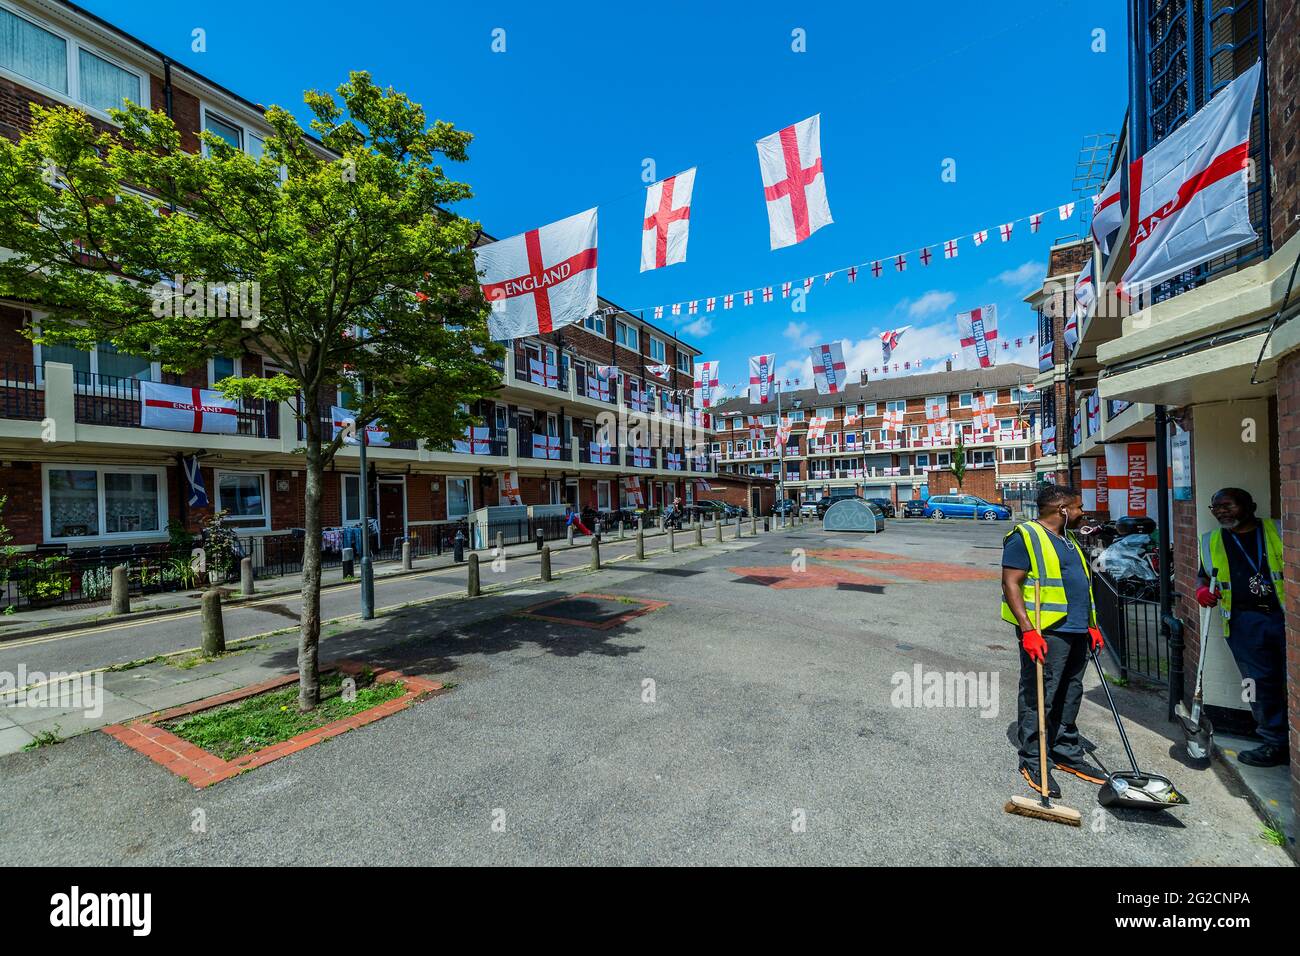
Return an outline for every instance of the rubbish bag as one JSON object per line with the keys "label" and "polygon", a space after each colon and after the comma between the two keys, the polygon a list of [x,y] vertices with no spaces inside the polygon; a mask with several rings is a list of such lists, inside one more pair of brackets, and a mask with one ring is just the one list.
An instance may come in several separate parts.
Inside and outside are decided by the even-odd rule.
{"label": "rubbish bag", "polygon": [[1146,555],[1152,548],[1151,536],[1147,534],[1132,534],[1118,539],[1101,553],[1098,559],[1097,568],[1117,580],[1136,580],[1155,581],[1159,577],[1148,561]]}

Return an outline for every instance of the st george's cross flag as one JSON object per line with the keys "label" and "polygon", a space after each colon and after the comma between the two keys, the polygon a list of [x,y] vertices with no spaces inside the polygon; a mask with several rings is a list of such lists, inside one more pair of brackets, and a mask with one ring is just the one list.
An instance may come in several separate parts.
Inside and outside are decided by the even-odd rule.
{"label": "st george's cross flag", "polygon": [[759,140],[757,146],[769,220],[771,249],[783,248],[805,240],[814,232],[833,221],[829,210],[820,145],[820,113]]}
{"label": "st george's cross flag", "polygon": [[883,361],[888,363],[893,352],[897,348],[902,335],[910,328],[910,325],[898,328],[887,330],[881,333],[881,342]]}
{"label": "st george's cross flag", "polygon": [[828,419],[816,417],[809,420],[807,431],[807,437],[810,444],[819,442],[824,439]]}
{"label": "st george's cross flag", "polygon": [[719,361],[701,362],[697,367],[697,375],[694,382],[695,396],[695,407],[705,409],[713,405],[715,397],[719,384]]}
{"label": "st george's cross flag", "polygon": [[641,488],[639,477],[624,477],[623,484],[626,504],[642,507],[644,506],[644,499]]}
{"label": "st george's cross flag", "polygon": [[751,404],[766,404],[772,401],[775,378],[775,353],[751,356],[749,360],[749,400]]}
{"label": "st george's cross flag", "polygon": [[1131,258],[1120,282],[1120,293],[1130,295],[1258,238],[1250,220],[1248,184],[1250,129],[1261,69],[1259,61],[1229,84],[1186,123],[1128,166],[1130,217],[1128,241]]}
{"label": "st george's cross flag", "polygon": [[463,439],[455,439],[452,443],[454,452],[476,455],[490,455],[492,451],[489,430],[486,426],[466,426]]}
{"label": "st george's cross flag", "polygon": [[686,261],[691,200],[696,169],[694,167],[671,177],[651,184],[647,189],[643,229],[640,272],[646,271]]}
{"label": "st george's cross flag", "polygon": [[1094,390],[1087,395],[1085,403],[1087,418],[1087,434],[1094,435],[1098,433],[1101,425],[1100,404],[1100,400],[1098,392]]}
{"label": "st george's cross flag", "polygon": [[1051,425],[1042,428],[1040,438],[1041,450],[1043,455],[1055,455],[1057,452],[1056,429],[1056,425]]}
{"label": "st george's cross flag", "polygon": [[1109,239],[1121,226],[1124,218],[1122,204],[1122,178],[1125,174],[1123,170],[1118,170],[1099,195],[1095,197],[1090,231],[1092,238],[1102,250],[1103,255],[1109,255],[1110,249]]}
{"label": "st george's cross flag", "polygon": [[1094,279],[1094,260],[1091,256],[1076,277],[1073,289],[1075,305],[1063,328],[1064,343],[1067,351],[1073,351],[1079,340],[1080,326],[1089,313],[1091,307],[1096,300],[1096,291]]}
{"label": "st george's cross flag", "polygon": [[[341,432],[345,432],[343,443],[348,446],[361,444],[355,434],[361,430],[356,428],[356,413],[343,407],[331,406],[331,416],[334,438]],[[364,430],[365,445],[373,447],[387,447],[391,444],[387,428],[376,421],[371,421]]]}
{"label": "st george's cross flag", "polygon": [[489,330],[492,340],[504,341],[547,332],[584,319],[597,310],[597,210],[593,208],[563,220],[476,248],[474,253],[485,299],[490,303]]}
{"label": "st george's cross flag", "polygon": [[816,388],[819,394],[833,394],[843,391],[847,378],[842,342],[838,342],[811,347],[810,352]]}
{"label": "st george's cross flag", "polygon": [[891,430],[897,433],[902,431],[903,426],[902,422],[903,418],[903,413],[901,409],[887,409],[882,416],[882,423],[883,429]]}
{"label": "st george's cross flag", "polygon": [[941,396],[933,396],[925,398],[925,410],[927,421],[932,425],[947,419],[948,409],[946,394]]}
{"label": "st george's cross flag", "polygon": [[1097,494],[1098,484],[1097,467],[1099,459],[1094,457],[1080,459],[1080,471],[1081,475],[1080,488],[1082,499],[1082,507],[1085,512],[1098,512]]}
{"label": "st george's cross flag", "polygon": [[753,447],[757,451],[758,445],[765,436],[765,432],[757,416],[748,416],[747,423],[749,439],[755,443]]}
{"label": "st george's cross flag", "polygon": [[503,506],[516,506],[523,505],[518,470],[509,470],[501,473],[499,488],[499,504]]}
{"label": "st george's cross flag", "polygon": [[139,387],[141,406],[140,413],[141,427],[199,433],[233,434],[238,432],[238,408],[236,400],[224,396],[221,391],[148,382],[141,382]]}
{"label": "st george's cross flag", "polygon": [[1156,459],[1154,442],[1130,442],[1105,445],[1109,513],[1112,520],[1125,516],[1144,517],[1155,515],[1156,507]]}
{"label": "st george's cross flag", "polygon": [[995,350],[989,345],[997,340],[997,324],[996,305],[986,305],[958,315],[959,337],[962,346],[965,365],[967,369],[992,367],[995,363]]}

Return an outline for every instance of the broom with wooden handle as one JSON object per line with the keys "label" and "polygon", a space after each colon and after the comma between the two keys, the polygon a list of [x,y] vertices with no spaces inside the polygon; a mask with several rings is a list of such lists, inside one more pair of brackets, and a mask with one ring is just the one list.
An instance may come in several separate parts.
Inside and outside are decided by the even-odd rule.
{"label": "broom with wooden handle", "polygon": [[[1044,669],[1042,661],[1035,661],[1037,682],[1037,711],[1039,743],[1041,796],[1038,801],[1018,795],[1012,796],[1004,807],[1004,812],[1051,821],[1073,826],[1081,826],[1081,815],[1078,810],[1062,805],[1052,805],[1049,798],[1046,728],[1044,696]],[[1035,628],[1041,636],[1041,615],[1040,582],[1036,579],[1034,583]]]}

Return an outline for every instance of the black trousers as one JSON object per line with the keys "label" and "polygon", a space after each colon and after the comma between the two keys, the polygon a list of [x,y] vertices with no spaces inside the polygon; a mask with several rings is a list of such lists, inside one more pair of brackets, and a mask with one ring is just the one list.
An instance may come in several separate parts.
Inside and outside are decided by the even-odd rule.
{"label": "black trousers", "polygon": [[1266,743],[1286,747],[1288,742],[1287,715],[1285,625],[1283,614],[1269,614],[1253,611],[1233,611],[1227,643],[1243,677],[1254,682],[1255,695],[1249,704],[1257,724],[1257,733]]}
{"label": "black trousers", "polygon": [[[1044,695],[1048,761],[1083,760],[1084,754],[1076,722],[1083,695],[1082,680],[1088,659],[1089,633],[1059,633],[1048,631],[1043,636],[1047,644],[1044,667]],[[1021,763],[1035,771],[1039,769],[1039,740],[1037,710],[1037,680],[1035,663],[1021,646],[1018,704],[1019,753]]]}

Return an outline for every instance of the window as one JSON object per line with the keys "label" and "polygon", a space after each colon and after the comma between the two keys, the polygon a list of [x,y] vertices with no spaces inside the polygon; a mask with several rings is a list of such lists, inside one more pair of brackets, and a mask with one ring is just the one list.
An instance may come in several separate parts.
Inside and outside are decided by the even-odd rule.
{"label": "window", "polygon": [[872,402],[870,403],[864,403],[862,407],[862,412],[863,416],[873,417],[878,414],[878,406],[876,402]]}
{"label": "window", "polygon": [[692,356],[679,348],[676,351],[676,366],[679,371],[685,374],[691,374],[692,370]]}
{"label": "window", "polygon": [[664,363],[666,359],[666,346],[664,342],[655,337],[651,336],[649,340],[649,352],[651,359],[657,363]]}
{"label": "window", "polygon": [[971,392],[964,392],[959,394],[959,408],[971,408],[973,404],[973,397]]}
{"label": "window", "polygon": [[999,419],[998,426],[1000,430],[1007,431],[1011,431],[1014,426],[1014,420],[1009,418]]}
{"label": "window", "polygon": [[736,417],[732,419],[732,426],[731,426],[733,430],[739,430],[743,428],[743,419],[740,417]]}
{"label": "window", "polygon": [[0,6],[0,61],[8,70],[48,88],[64,94],[69,93],[67,42],[63,39]]}
{"label": "window", "polygon": [[983,393],[984,395],[985,403],[987,407],[991,408],[998,403],[998,394],[996,390],[987,390]]}
{"label": "window", "polygon": [[1020,446],[1018,447],[1006,447],[1002,449],[1002,460],[1005,462],[1026,462],[1028,459],[1028,450],[1027,446]]}
{"label": "window", "polygon": [[87,537],[110,536],[142,536],[160,533],[164,525],[166,510],[166,492],[163,468],[149,468],[83,465],[74,468],[52,467],[47,465],[43,473],[44,511],[44,536],[47,541],[59,541]]}
{"label": "window", "polygon": [[1011,391],[1011,402],[1020,405],[1033,401],[1035,397],[1035,393],[1020,387],[1014,387]]}
{"label": "window", "polygon": [[354,525],[360,523],[360,476],[356,474],[346,474],[341,475],[342,487],[342,506],[341,517],[343,525]]}
{"label": "window", "polygon": [[138,75],[84,49],[79,49],[79,79],[82,102],[91,107],[106,112],[110,109],[121,109],[126,99],[136,104],[141,102],[141,79]]}
{"label": "window", "polygon": [[994,464],[994,449],[974,449],[969,452],[971,459],[971,463],[975,466],[990,466]]}
{"label": "window", "polygon": [[[120,353],[111,343],[99,343],[93,351],[80,350],[66,345],[38,345],[33,348],[38,369],[48,362],[60,362],[72,365],[74,372],[84,377],[94,374],[138,379],[142,381],[157,380],[159,369],[149,359]],[[83,381],[76,383],[83,386],[90,383]]]}
{"label": "window", "polygon": [[792,422],[804,420],[804,414],[803,410],[792,410],[787,414],[788,419]]}
{"label": "window", "polygon": [[638,330],[634,327],[620,321],[616,322],[616,340],[618,344],[630,349],[635,350],[639,350]]}
{"label": "window", "polygon": [[814,417],[829,420],[834,419],[834,409],[830,407],[823,407],[815,409]]}
{"label": "window", "polygon": [[229,377],[237,377],[241,375],[241,360],[237,358],[230,358],[219,356],[214,356],[208,360],[208,381],[210,386],[214,386],[223,379]]}
{"label": "window", "polygon": [[473,510],[471,479],[467,478],[447,478],[447,512],[448,518],[453,520],[465,517]]}
{"label": "window", "polygon": [[846,418],[852,416],[857,415],[859,407],[856,405],[846,405],[844,408],[844,415]]}
{"label": "window", "polygon": [[[264,143],[263,137],[237,123],[209,110],[205,107],[202,112],[204,129],[214,134],[233,148],[247,153],[255,159],[260,159],[263,153]],[[282,175],[287,174],[282,169]]]}
{"label": "window", "polygon": [[891,411],[906,412],[906,399],[901,400],[891,400],[886,402],[886,410]]}
{"label": "window", "polygon": [[606,330],[605,317],[602,315],[587,316],[584,320],[584,326],[589,330],[603,337],[606,335]]}
{"label": "window", "polygon": [[227,521],[232,527],[244,529],[270,529],[269,499],[267,494],[268,477],[266,472],[216,472],[216,508],[228,512]]}
{"label": "window", "polygon": [[596,487],[597,493],[597,509],[601,511],[607,511],[611,510],[610,484],[608,480],[599,480]]}
{"label": "window", "polygon": [[775,413],[763,416],[760,419],[761,424],[765,426],[776,426],[778,422],[778,417]]}

